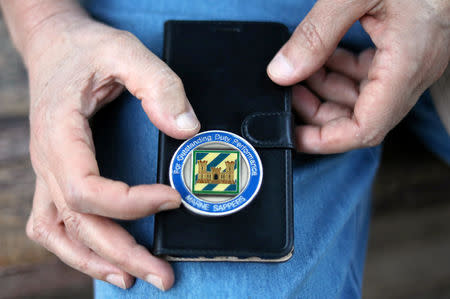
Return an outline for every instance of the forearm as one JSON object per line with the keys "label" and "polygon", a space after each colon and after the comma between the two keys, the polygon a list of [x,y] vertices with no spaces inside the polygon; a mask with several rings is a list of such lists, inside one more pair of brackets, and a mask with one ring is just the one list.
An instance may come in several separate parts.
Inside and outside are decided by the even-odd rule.
{"label": "forearm", "polygon": [[[75,25],[80,21],[86,19],[87,16],[76,0],[0,0],[0,5],[14,45],[22,56],[26,64],[28,60],[33,58],[28,57],[30,52],[39,52],[45,49],[47,42],[55,39],[59,33],[65,31],[66,27]],[[37,43],[31,42],[36,39],[36,32],[45,32],[46,40],[40,40]],[[33,51],[29,50],[33,47]]]}

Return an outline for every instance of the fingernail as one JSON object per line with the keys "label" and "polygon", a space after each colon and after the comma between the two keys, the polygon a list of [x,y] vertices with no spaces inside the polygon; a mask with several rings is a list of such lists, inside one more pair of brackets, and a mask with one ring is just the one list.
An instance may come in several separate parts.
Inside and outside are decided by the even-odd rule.
{"label": "fingernail", "polygon": [[126,285],[122,275],[118,274],[110,274],[106,276],[106,281],[123,289],[126,289]]}
{"label": "fingernail", "polygon": [[272,59],[268,66],[268,71],[270,75],[276,78],[288,78],[292,76],[294,72],[294,68],[293,66],[287,58],[280,52]]}
{"label": "fingernail", "polygon": [[193,111],[187,111],[177,116],[175,120],[177,125],[178,129],[183,130],[192,130],[196,129],[199,125],[199,122],[196,116]]}
{"label": "fingernail", "polygon": [[180,206],[180,202],[176,201],[169,201],[162,204],[158,207],[158,210],[159,212],[172,209],[178,208]]}
{"label": "fingernail", "polygon": [[157,276],[152,274],[148,274],[145,279],[146,279],[147,282],[155,286],[160,289],[160,290],[165,291],[165,289],[163,285],[162,280],[161,278]]}

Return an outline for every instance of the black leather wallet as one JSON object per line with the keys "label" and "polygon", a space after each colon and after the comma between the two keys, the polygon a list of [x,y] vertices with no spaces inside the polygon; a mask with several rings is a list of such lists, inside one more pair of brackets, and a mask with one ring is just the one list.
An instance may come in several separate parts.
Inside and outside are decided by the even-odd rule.
{"label": "black leather wallet", "polygon": [[[227,261],[286,261],[293,253],[292,155],[294,147],[293,136],[293,119],[291,113],[290,90],[276,85],[266,75],[267,65],[289,36],[287,28],[282,24],[266,22],[177,21],[167,21],[165,27],[164,60],[182,79],[188,97],[202,125],[202,130],[224,130],[240,135],[252,144],[259,154],[264,171],[263,181],[259,193],[248,206],[236,213],[220,217],[209,217],[193,214],[184,207],[155,215],[154,253],[170,260]],[[174,153],[182,142],[159,133],[158,183],[169,184],[169,164]]]}

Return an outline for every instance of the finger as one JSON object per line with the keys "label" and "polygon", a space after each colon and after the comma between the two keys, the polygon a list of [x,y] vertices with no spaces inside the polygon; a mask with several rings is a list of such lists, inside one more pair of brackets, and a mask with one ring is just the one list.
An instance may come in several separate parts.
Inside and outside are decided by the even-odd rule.
{"label": "finger", "polygon": [[125,230],[119,225],[109,219],[92,215],[78,214],[67,209],[63,211],[63,219],[69,231],[79,240],[99,255],[113,264],[136,277],[143,279],[162,290],[167,290],[173,285],[174,279],[173,271],[168,262],[151,255],[145,247],[136,243],[135,239]]}
{"label": "finger", "polygon": [[57,188],[57,184],[53,182],[50,189],[55,199],[55,203],[59,211],[61,218],[65,225],[67,230],[73,239],[77,240],[89,248],[99,256],[104,259],[115,265],[119,268],[134,276],[145,280],[162,290],[167,290],[173,285],[174,279],[173,270],[167,262],[153,256],[142,246],[136,243],[135,239],[125,230],[121,226],[109,219],[94,215],[77,213],[72,210],[65,204],[62,191]]}
{"label": "finger", "polygon": [[332,102],[322,102],[310,91],[306,87],[299,85],[297,85],[292,88],[293,101],[293,105],[294,109],[304,122],[308,124],[319,125],[323,125],[332,120],[343,117],[350,117],[352,112],[349,108]]}
{"label": "finger", "polygon": [[318,154],[327,154],[343,152],[357,147],[355,142],[348,141],[348,136],[355,136],[355,133],[358,129],[356,123],[350,119],[346,118],[339,118],[331,121],[322,126],[306,125],[296,127],[295,131],[296,139],[296,147],[298,151],[307,153]]}
{"label": "finger", "polygon": [[327,101],[331,101],[345,105],[352,108],[357,100],[359,93],[359,88],[353,80],[346,76],[333,72],[328,72],[323,68],[321,68],[306,80],[307,84],[314,92]]}
{"label": "finger", "polygon": [[[394,127],[406,114],[412,107],[422,91],[414,86],[414,77],[408,72],[409,62],[402,56],[401,51],[396,52],[384,50],[378,50],[371,67],[367,81],[355,105],[353,116],[349,118],[340,118],[331,121],[322,126],[301,126],[296,129],[298,148],[302,151],[312,153],[335,153],[357,148],[378,145],[390,129]],[[391,66],[386,69],[386,65]]]}
{"label": "finger", "polygon": [[36,187],[33,204],[33,211],[29,219],[27,226],[27,234],[30,238],[43,246],[60,258],[63,262],[75,269],[97,279],[103,280],[124,289],[131,287],[134,282],[134,278],[130,275],[99,256],[88,248],[77,241],[68,237],[63,225],[57,222],[57,211],[42,183],[37,182]]}
{"label": "finger", "polygon": [[325,65],[333,71],[341,73],[359,82],[367,78],[368,72],[374,56],[375,54],[375,49],[367,49],[362,52],[358,55],[356,55],[351,52],[341,48],[337,48],[327,61]]}
{"label": "finger", "polygon": [[142,101],[143,108],[154,125],[167,134],[175,138],[183,139],[192,136],[200,130],[200,124],[186,96],[181,79],[162,61],[158,57],[152,53],[135,37],[131,33],[118,31],[115,38],[108,44],[107,49],[103,49],[101,63],[107,72],[113,72],[116,77],[123,83],[132,94]]}
{"label": "finger", "polygon": [[51,162],[57,184],[61,190],[66,203],[72,210],[83,213],[89,213],[119,219],[134,219],[150,215],[160,211],[179,207],[181,200],[178,192],[168,186],[156,184],[152,185],[129,186],[125,183],[104,178],[100,176],[94,151],[92,138],[87,121],[82,115],[74,113],[59,120],[59,126],[55,129],[56,133],[52,141],[55,145],[52,153],[54,158]]}
{"label": "finger", "polygon": [[343,36],[352,24],[374,6],[376,1],[364,1],[354,0],[346,1],[324,0],[319,0],[296,29],[291,37],[285,45],[279,51],[269,65],[267,71],[270,78],[275,82],[281,85],[291,85],[305,79],[321,67],[332,53]]}

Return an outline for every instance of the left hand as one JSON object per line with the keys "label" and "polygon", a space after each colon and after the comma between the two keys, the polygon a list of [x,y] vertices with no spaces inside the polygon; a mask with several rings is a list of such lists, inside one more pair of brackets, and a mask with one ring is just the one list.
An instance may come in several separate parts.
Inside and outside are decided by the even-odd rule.
{"label": "left hand", "polygon": [[[450,53],[450,2],[443,0],[319,0],[295,31],[291,38],[281,49],[269,65],[267,71],[270,78],[279,85],[292,85],[309,78],[307,82],[316,93],[332,101],[316,102],[314,108],[306,98],[300,110],[315,109],[315,114],[321,116],[313,121],[306,119],[307,124],[296,128],[297,146],[298,150],[310,153],[335,153],[379,144],[390,130],[403,118],[414,105],[424,90],[440,77],[448,64]],[[377,48],[375,53],[364,52],[358,56],[339,50],[333,53],[338,43],[350,26],[358,19],[372,39]],[[342,79],[336,72],[346,75],[358,81],[363,79],[362,75],[366,72],[368,76],[362,83],[360,88],[355,88],[350,81]],[[334,71],[327,75],[323,65]],[[297,94],[294,88],[294,99]]]}

